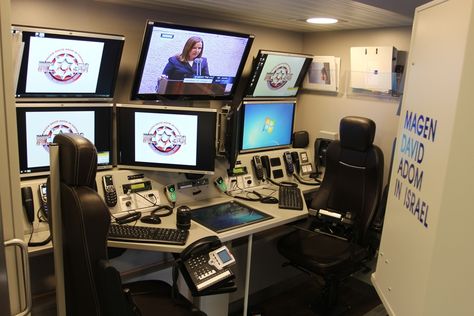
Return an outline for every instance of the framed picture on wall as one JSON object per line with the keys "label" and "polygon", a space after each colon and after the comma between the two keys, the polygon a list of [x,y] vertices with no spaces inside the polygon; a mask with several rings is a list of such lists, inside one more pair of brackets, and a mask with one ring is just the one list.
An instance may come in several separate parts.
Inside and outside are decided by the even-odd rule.
{"label": "framed picture on wall", "polygon": [[311,90],[327,91],[334,92],[339,92],[339,81],[340,59],[339,57],[331,56],[314,56],[312,64],[311,64],[304,81],[303,88]]}

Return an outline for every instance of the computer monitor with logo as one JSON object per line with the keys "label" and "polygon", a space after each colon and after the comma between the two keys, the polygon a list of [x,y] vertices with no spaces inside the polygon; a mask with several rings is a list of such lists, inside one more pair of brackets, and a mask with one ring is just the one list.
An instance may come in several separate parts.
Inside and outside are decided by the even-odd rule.
{"label": "computer monitor with logo", "polygon": [[21,40],[13,44],[18,46],[16,59],[20,61],[17,86],[15,95],[17,102],[36,102],[89,101],[93,102],[104,101],[111,102],[114,96],[115,86],[125,38],[119,35],[104,34],[14,25],[11,30]]}
{"label": "computer monitor with logo", "polygon": [[113,104],[87,104],[87,106],[76,104],[59,105],[55,104],[23,104],[16,107],[17,115],[18,141],[20,165],[20,177],[28,177],[45,175],[49,173],[49,145],[57,134],[64,133],[74,133],[82,135],[88,139],[95,145],[98,155],[98,169],[112,168],[112,116]]}
{"label": "computer monitor with logo", "polygon": [[156,170],[163,171],[202,174],[213,174],[215,165],[216,141],[216,128],[217,109],[161,106],[144,106],[118,104],[117,110],[118,168]]}
{"label": "computer monitor with logo", "polygon": [[274,101],[244,101],[242,107],[242,125],[241,132],[240,153],[254,152],[291,147],[293,130],[296,100],[276,100]]}
{"label": "computer monitor with logo", "polygon": [[303,54],[260,50],[254,61],[253,69],[249,81],[246,93],[247,97],[258,98],[274,98],[295,97],[303,83],[304,77],[312,61],[312,56]]}

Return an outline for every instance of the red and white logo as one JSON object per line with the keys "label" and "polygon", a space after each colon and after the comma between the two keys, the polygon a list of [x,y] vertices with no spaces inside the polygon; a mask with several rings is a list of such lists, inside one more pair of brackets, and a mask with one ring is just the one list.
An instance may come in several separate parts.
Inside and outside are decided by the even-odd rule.
{"label": "red and white logo", "polygon": [[293,75],[291,72],[290,66],[286,63],[281,63],[274,67],[272,71],[266,74],[265,79],[267,82],[268,87],[273,90],[277,90],[281,88],[291,79]]}
{"label": "red and white logo", "polygon": [[43,72],[51,80],[57,83],[66,84],[72,83],[80,78],[82,74],[88,72],[89,64],[84,62],[80,54],[73,50],[65,48],[54,51],[54,52],[49,55],[45,61],[40,61],[38,67],[38,71]]}
{"label": "red and white logo", "polygon": [[172,155],[180,149],[182,145],[186,144],[186,136],[181,134],[177,128],[172,124],[168,122],[159,122],[151,127],[148,133],[143,134],[143,142],[148,144],[152,149],[152,150],[161,155]]}
{"label": "red and white logo", "polygon": [[63,120],[58,120],[51,123],[46,127],[41,135],[36,135],[36,145],[42,146],[49,153],[49,145],[53,140],[56,135],[64,133],[72,133],[76,134],[83,135],[83,133],[79,133],[78,129],[70,122]]}

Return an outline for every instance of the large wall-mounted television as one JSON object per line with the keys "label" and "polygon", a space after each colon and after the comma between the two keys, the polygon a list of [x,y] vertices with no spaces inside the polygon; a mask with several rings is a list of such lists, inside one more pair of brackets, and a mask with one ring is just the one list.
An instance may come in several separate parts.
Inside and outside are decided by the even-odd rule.
{"label": "large wall-mounted television", "polygon": [[276,100],[274,101],[244,101],[242,105],[241,114],[241,130],[240,153],[254,152],[291,147],[296,103],[294,100]]}
{"label": "large wall-mounted television", "polygon": [[11,31],[21,33],[21,43],[22,49],[16,50],[22,53],[15,96],[17,102],[37,102],[90,101],[94,102],[101,101],[112,101],[125,38],[120,35],[114,35],[22,26],[13,26]]}
{"label": "large wall-mounted television", "polygon": [[296,96],[302,84],[307,71],[312,61],[312,56],[303,54],[280,52],[260,50],[254,61],[253,68],[248,84],[246,92],[247,97],[262,98],[271,98],[294,97]]}
{"label": "large wall-mounted television", "polygon": [[215,166],[216,147],[217,109],[158,106],[146,106],[128,105],[118,104],[117,109],[117,130],[118,168],[153,170],[200,174],[213,174]]}
{"label": "large wall-mounted television", "polygon": [[228,99],[232,98],[240,78],[253,41],[253,35],[225,31],[148,21],[146,25],[142,47],[135,77],[132,95],[132,99],[137,100],[186,99]]}
{"label": "large wall-mounted television", "polygon": [[74,133],[82,135],[88,139],[95,145],[98,155],[98,169],[112,168],[112,155],[113,151],[112,136],[112,116],[113,104],[100,103],[94,104],[52,104],[44,104],[34,103],[32,104],[21,104],[16,107],[20,166],[20,177],[42,176],[49,173],[49,145],[57,134],[64,133]]}

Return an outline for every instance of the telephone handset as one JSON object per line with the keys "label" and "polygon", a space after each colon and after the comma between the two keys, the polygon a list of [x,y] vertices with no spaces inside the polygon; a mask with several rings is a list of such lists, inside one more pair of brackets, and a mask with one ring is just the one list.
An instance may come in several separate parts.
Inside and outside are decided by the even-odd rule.
{"label": "telephone handset", "polygon": [[292,161],[294,165],[296,173],[299,174],[300,170],[301,170],[300,166],[300,162],[299,153],[296,151],[292,151],[294,152],[291,152]]}
{"label": "telephone handset", "polygon": [[266,178],[269,179],[271,178],[271,166],[269,157],[266,155],[264,155],[260,157],[262,164],[262,165],[264,169],[266,174]]}
{"label": "telephone handset", "polygon": [[113,183],[113,180],[112,175],[105,175],[102,177],[102,181],[104,190],[104,195],[105,201],[107,206],[112,207],[116,205],[117,203],[117,195],[115,187]]}
{"label": "telephone handset", "polygon": [[222,245],[219,239],[215,236],[209,236],[196,241],[187,247],[181,254],[181,259],[183,263],[181,269],[184,278],[190,287],[198,292],[214,286],[216,287],[226,283],[235,277],[233,273],[228,267],[235,263],[235,259],[227,247]]}
{"label": "telephone handset", "polygon": [[264,169],[260,156],[256,155],[252,157],[252,164],[254,168],[256,176],[258,180],[263,180],[264,176]]}
{"label": "telephone handset", "polygon": [[47,183],[41,183],[38,189],[41,207],[41,210],[45,217],[48,218],[48,204]]}
{"label": "telephone handset", "polygon": [[290,152],[289,151],[285,151],[283,155],[284,160],[283,158],[286,168],[287,173],[290,177],[294,172],[294,166],[292,156]]}

